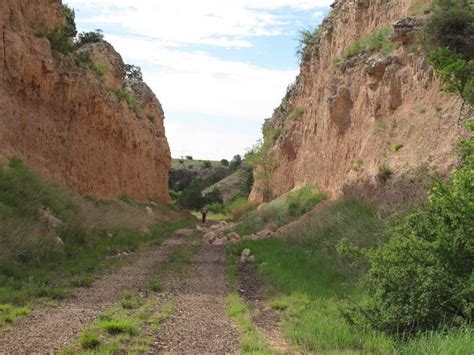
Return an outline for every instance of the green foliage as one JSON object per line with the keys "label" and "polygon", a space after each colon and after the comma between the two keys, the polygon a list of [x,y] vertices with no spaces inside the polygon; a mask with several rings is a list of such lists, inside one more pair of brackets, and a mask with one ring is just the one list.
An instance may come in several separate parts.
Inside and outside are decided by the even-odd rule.
{"label": "green foliage", "polygon": [[391,146],[391,151],[394,152],[398,152],[402,147],[403,149],[403,145],[399,143],[393,143]]}
{"label": "green foliage", "polygon": [[394,334],[433,330],[445,324],[453,326],[472,321],[473,308],[472,301],[473,283],[472,272],[474,264],[474,221],[472,217],[474,212],[474,142],[472,138],[461,143],[463,166],[453,171],[451,180],[446,182],[440,181],[431,189],[427,204],[405,218],[391,233],[392,237],[388,243],[375,250],[370,256],[371,268],[368,275],[367,286],[372,298],[363,306],[362,317],[374,328]]}
{"label": "green foliage", "polygon": [[305,111],[305,108],[303,107],[298,107],[290,113],[287,117],[286,120],[290,122],[292,122],[297,120],[300,118],[301,118]]}
{"label": "green foliage", "polygon": [[148,289],[151,291],[156,292],[161,292],[165,290],[165,286],[164,285],[160,280],[156,279],[151,279],[148,285]]}
{"label": "green foliage", "polygon": [[235,155],[231,161],[229,165],[229,168],[231,172],[235,172],[242,164],[242,159],[240,155]]}
{"label": "green foliage", "polygon": [[250,248],[258,266],[258,276],[271,296],[270,306],[282,310],[282,324],[285,337],[309,353],[362,353],[389,354],[393,348],[393,341],[382,334],[368,330],[354,328],[344,318],[341,313],[341,308],[345,303],[344,299],[359,300],[362,292],[355,287],[359,274],[365,269],[356,270],[335,250],[343,236],[360,248],[380,243],[385,223],[371,207],[355,200],[344,200],[333,204],[327,208],[295,225],[280,237],[256,241],[246,241],[230,248],[229,253],[237,258],[244,248]]}
{"label": "green foliage", "polygon": [[111,88],[110,89],[110,90],[117,98],[120,102],[123,101],[127,102],[128,105],[131,110],[135,112],[137,108],[137,106],[136,97],[131,93],[125,90],[119,90]]}
{"label": "green foliage", "polygon": [[67,37],[72,38],[76,36],[77,34],[77,30],[75,20],[75,10],[68,6],[69,5],[63,4],[63,9],[64,15],[66,19],[66,26],[65,24],[64,32]]}
{"label": "green foliage", "polygon": [[313,30],[302,30],[299,35],[298,44],[296,51],[297,55],[300,60],[305,60],[314,48],[317,48],[319,45],[321,33],[320,27]]}
{"label": "green foliage", "polygon": [[176,202],[180,207],[194,210],[198,210],[204,206],[216,203],[222,204],[223,203],[221,192],[217,188],[210,192],[203,197],[202,192],[207,186],[206,180],[197,179],[192,182],[187,188],[182,191]]}
{"label": "green foliage", "polygon": [[141,68],[138,66],[127,64],[125,64],[125,80],[142,82],[143,80],[143,76]]}
{"label": "green foliage", "polygon": [[91,60],[89,53],[82,51],[76,51],[74,54],[74,59],[77,66],[90,70],[98,80],[102,80],[108,71],[108,66],[103,63],[98,63]]}
{"label": "green foliage", "polygon": [[254,209],[258,206],[258,203],[252,202],[250,201],[246,198],[237,198],[226,206],[225,208],[225,212],[229,214],[235,219],[239,218],[244,214]]}
{"label": "green foliage", "polygon": [[343,55],[348,58],[356,56],[362,53],[371,53],[379,50],[382,54],[386,55],[390,53],[397,48],[397,44],[390,40],[391,29],[387,27],[383,27],[375,32],[352,43],[347,47]]}
{"label": "green foliage", "polygon": [[279,225],[284,225],[288,223],[309,211],[318,203],[326,198],[325,194],[320,191],[319,188],[312,186],[305,186],[297,190],[290,192],[279,198],[256,210],[250,212],[242,216],[241,220],[235,230],[239,235],[249,235],[261,230],[269,223],[275,223]]}
{"label": "green foliage", "polygon": [[206,168],[211,168],[212,165],[210,161],[208,160],[204,161],[203,162],[203,167]]}
{"label": "green foliage", "polygon": [[363,158],[359,156],[352,165],[351,168],[352,171],[358,172],[362,171],[364,163]]}
{"label": "green foliage", "polygon": [[5,326],[3,325],[11,324],[14,320],[18,318],[27,316],[30,312],[30,309],[26,307],[16,307],[9,304],[0,304],[0,327]]}
{"label": "green foliage", "polygon": [[36,30],[35,34],[39,37],[45,37],[49,40],[52,50],[56,51],[65,55],[72,53],[76,48],[71,40],[68,36],[63,28],[56,28],[50,29],[45,26],[39,26]]}
{"label": "green foliage", "polygon": [[432,14],[424,30],[425,44],[429,49],[447,48],[456,57],[461,58],[468,61],[474,58],[474,11],[472,1],[466,0],[436,0],[434,6]]}
{"label": "green foliage", "polygon": [[384,164],[380,168],[379,166],[379,171],[377,175],[377,178],[383,183],[387,182],[393,174],[393,172],[390,167]]}
{"label": "green foliage", "polygon": [[221,165],[226,167],[229,166],[229,161],[226,159],[222,159],[220,162]]}
{"label": "green foliage", "polygon": [[193,157],[189,155],[185,156],[186,160],[191,160],[192,162],[193,158]]}
{"label": "green foliage", "polygon": [[135,320],[130,318],[123,317],[115,320],[106,320],[101,322],[100,325],[101,328],[110,334],[124,334],[133,335],[137,334],[138,330],[137,324]]}
{"label": "green foliage", "polygon": [[451,53],[448,48],[439,48],[431,53],[427,56],[445,84],[444,91],[449,92],[454,92],[462,96],[465,101],[474,106],[474,97],[473,93],[474,79],[474,62],[463,59],[460,55]]}
{"label": "green foliage", "polygon": [[100,345],[101,343],[99,334],[95,331],[91,329],[88,329],[81,334],[79,338],[80,346],[81,344],[82,349],[86,350],[90,350],[97,349]]}
{"label": "green foliage", "polygon": [[212,212],[217,214],[225,212],[224,211],[224,207],[223,203],[215,202],[214,203],[208,204],[206,206],[207,209]]}
{"label": "green foliage", "polygon": [[101,29],[97,29],[94,31],[86,32],[82,32],[78,35],[76,40],[75,42],[77,47],[79,48],[87,44],[98,43],[105,41],[104,40],[104,35],[102,30]]}

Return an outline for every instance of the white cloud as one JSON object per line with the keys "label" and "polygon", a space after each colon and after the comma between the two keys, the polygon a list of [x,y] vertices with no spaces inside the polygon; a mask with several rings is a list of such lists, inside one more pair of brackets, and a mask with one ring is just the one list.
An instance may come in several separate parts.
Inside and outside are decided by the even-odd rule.
{"label": "white cloud", "polygon": [[94,8],[97,14],[86,21],[95,25],[118,24],[125,28],[127,32],[154,38],[169,44],[204,44],[239,47],[247,47],[250,43],[243,38],[255,36],[272,36],[281,34],[282,27],[285,23],[283,13],[277,15],[272,11],[280,9],[289,12],[293,10],[310,10],[328,6],[332,0],[213,0],[176,0],[172,1],[140,0],[69,0],[68,3],[73,6]]}
{"label": "white cloud", "polygon": [[155,92],[164,106],[165,112],[169,111],[181,113],[198,114],[237,118],[262,122],[263,118],[270,116],[272,108],[276,107],[284,93],[287,85],[293,80],[297,73],[296,69],[286,70],[269,69],[246,63],[235,61],[225,61],[209,55],[203,52],[187,52],[172,48],[163,47],[159,43],[136,38],[111,36],[105,38],[110,41],[119,52],[126,54],[127,60],[144,65],[145,79]]}
{"label": "white cloud", "polygon": [[102,28],[108,23],[114,30],[114,35],[106,35],[106,39],[122,54],[127,62],[142,66],[145,79],[162,103],[166,116],[165,126],[173,157],[190,154],[196,157],[211,159],[230,158],[253,144],[259,136],[263,119],[270,116],[284,94],[287,86],[297,74],[297,68],[276,69],[236,60],[223,60],[202,50],[189,50],[188,44],[198,49],[203,45],[216,47],[245,48],[258,51],[252,42],[254,36],[279,36],[291,22],[295,25],[295,18],[287,15],[296,10],[309,11],[309,17],[321,8],[329,5],[333,0],[169,0],[66,0],[67,3],[78,10],[77,15],[80,24],[90,24],[92,28]]}

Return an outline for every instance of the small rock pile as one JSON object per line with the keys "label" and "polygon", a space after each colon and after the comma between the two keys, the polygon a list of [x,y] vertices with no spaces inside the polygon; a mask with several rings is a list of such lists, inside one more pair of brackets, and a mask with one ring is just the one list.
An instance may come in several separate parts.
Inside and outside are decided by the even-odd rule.
{"label": "small rock pile", "polygon": [[242,237],[238,234],[231,231],[236,225],[236,223],[229,223],[222,221],[217,224],[212,225],[209,227],[202,226],[198,226],[195,228],[205,233],[204,234],[203,239],[207,245],[224,245],[228,243],[237,243],[243,240],[258,240],[270,238],[272,236],[277,232],[278,228],[277,224],[269,224],[262,230],[258,233]]}

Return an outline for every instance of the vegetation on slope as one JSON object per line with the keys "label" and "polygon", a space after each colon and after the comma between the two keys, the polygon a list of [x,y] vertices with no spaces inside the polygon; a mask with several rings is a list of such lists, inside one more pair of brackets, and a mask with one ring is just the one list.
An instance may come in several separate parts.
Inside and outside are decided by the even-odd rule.
{"label": "vegetation on slope", "polygon": [[[176,211],[168,206],[150,201],[141,203],[127,199],[131,203],[103,201],[90,197],[84,198],[64,190],[43,180],[24,165],[21,160],[14,158],[6,165],[0,165],[0,279],[0,304],[19,305],[26,305],[35,298],[44,297],[56,299],[66,297],[68,287],[74,286],[84,287],[90,285],[99,271],[118,262],[121,258],[115,258],[119,254],[136,250],[144,243],[159,243],[176,228],[188,225],[193,222],[190,216]],[[2,313],[19,313],[6,306]],[[151,209],[154,214],[146,213]]]}

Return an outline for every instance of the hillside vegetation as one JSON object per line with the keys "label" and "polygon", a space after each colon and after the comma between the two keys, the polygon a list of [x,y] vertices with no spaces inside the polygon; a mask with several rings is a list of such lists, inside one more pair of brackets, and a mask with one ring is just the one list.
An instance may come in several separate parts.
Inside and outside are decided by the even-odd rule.
{"label": "hillside vegetation", "polygon": [[124,196],[121,201],[108,201],[98,200],[92,197],[83,197],[65,190],[43,180],[25,166],[21,160],[14,158],[9,163],[0,165],[0,306],[2,310],[1,323],[10,322],[17,314],[13,307],[27,305],[36,298],[45,298],[60,299],[68,296],[68,287],[91,285],[98,272],[120,262],[125,255],[137,250],[142,244],[159,243],[175,229],[193,223],[193,219],[188,215],[159,202],[147,201],[139,203]]}

